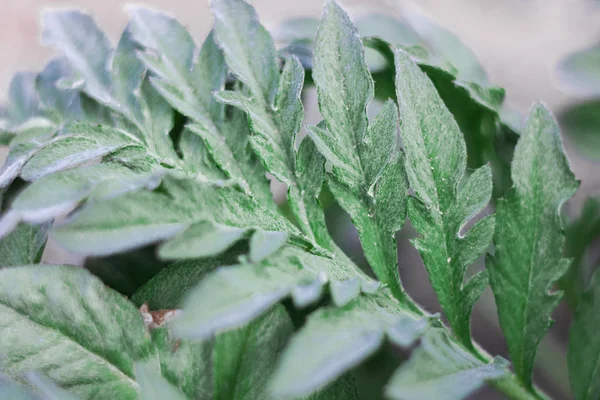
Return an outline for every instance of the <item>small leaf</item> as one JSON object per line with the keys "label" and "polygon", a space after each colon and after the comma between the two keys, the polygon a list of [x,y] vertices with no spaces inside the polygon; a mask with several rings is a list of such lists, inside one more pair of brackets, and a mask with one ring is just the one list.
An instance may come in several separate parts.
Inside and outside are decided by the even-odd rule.
{"label": "small leaf", "polygon": [[495,236],[495,256],[488,259],[490,281],[498,307],[500,321],[517,377],[526,388],[533,391],[531,374],[538,343],[551,325],[551,315],[562,296],[561,292],[549,293],[555,281],[565,273],[570,262],[562,257],[563,237],[559,215],[560,206],[573,195],[578,185],[566,159],[558,127],[550,112],[542,104],[535,104],[516,148],[512,167],[513,189],[497,205],[497,226]]}
{"label": "small leaf", "polygon": [[285,244],[289,237],[288,232],[270,232],[259,230],[252,235],[250,242],[250,259],[253,263],[257,263],[274,253],[278,250]]}
{"label": "small leaf", "polygon": [[227,64],[234,74],[244,82],[255,96],[254,100],[261,104],[272,106],[277,92],[279,73],[276,61],[276,53],[273,39],[267,31],[260,23],[255,9],[243,0],[211,0],[211,9],[215,17],[215,30],[217,40],[224,53]]}
{"label": "small leaf", "polygon": [[589,285],[589,290],[583,293],[575,314],[573,322],[569,332],[568,353],[568,365],[571,387],[575,400],[591,400],[600,396],[600,370],[598,366],[600,362],[600,341],[597,334],[600,326],[600,318],[597,312],[600,306],[600,274],[595,273]]}
{"label": "small leaf", "polygon": [[204,258],[221,254],[232,246],[238,241],[244,237],[246,230],[240,228],[214,225],[206,221],[202,221],[194,224],[161,246],[159,250],[159,256],[164,259]]}
{"label": "small leaf", "polygon": [[404,347],[408,347],[420,336],[427,326],[426,320],[419,319],[409,311],[405,311],[394,302],[381,296],[362,296],[341,308],[327,308],[321,309],[310,315],[308,321],[292,339],[284,353],[272,384],[272,390],[275,397],[296,398],[308,395],[362,362],[381,347],[386,337]]}
{"label": "small leaf", "polygon": [[235,263],[241,251],[232,249],[228,252],[217,257],[210,258],[199,260],[193,260],[177,261],[161,271],[135,292],[131,299],[136,305],[141,306],[146,302],[151,309],[173,309],[182,307],[182,301],[189,291],[195,287],[200,281],[212,271],[218,267]]}
{"label": "small leaf", "polygon": [[431,330],[424,335],[420,347],[414,351],[409,361],[404,364],[392,377],[386,389],[386,394],[390,399],[405,400],[419,399],[428,400],[440,399],[457,400],[465,398],[480,387],[487,381],[503,378],[508,372],[508,363],[499,357],[488,364],[482,362],[450,340],[447,333],[441,328]]}

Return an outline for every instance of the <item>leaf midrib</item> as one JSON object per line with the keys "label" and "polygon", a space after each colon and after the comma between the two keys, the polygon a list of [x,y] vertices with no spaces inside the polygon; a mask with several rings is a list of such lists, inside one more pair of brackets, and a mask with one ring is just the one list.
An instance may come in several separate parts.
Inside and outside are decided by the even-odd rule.
{"label": "leaf midrib", "polygon": [[13,311],[22,317],[22,318],[30,321],[43,329],[57,332],[61,336],[81,349],[86,353],[103,361],[103,362],[111,371],[115,371],[118,376],[122,376],[124,380],[128,382],[136,391],[139,391],[140,387],[138,383],[124,371],[107,359],[101,354],[95,352],[85,347],[74,338],[66,334],[57,328],[48,326],[43,324],[36,319],[34,315],[30,316],[0,300],[0,306],[3,306]]}

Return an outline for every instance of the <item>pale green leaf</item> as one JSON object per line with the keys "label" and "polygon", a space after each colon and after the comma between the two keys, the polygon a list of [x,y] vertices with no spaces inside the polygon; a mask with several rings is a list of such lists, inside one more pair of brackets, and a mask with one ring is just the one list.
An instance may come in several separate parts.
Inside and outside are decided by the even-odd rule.
{"label": "pale green leaf", "polygon": [[[197,56],[196,46],[188,32],[179,22],[164,14],[139,7],[129,9],[132,16],[131,28],[135,39],[147,49],[140,56],[149,69],[158,76],[152,78],[153,85],[172,106],[196,122],[187,128],[202,137],[203,142],[195,141],[193,146],[187,146],[184,156],[202,157],[201,153],[207,151],[227,177],[238,180],[249,193],[255,195],[264,206],[275,208],[264,174],[264,170],[256,158],[247,149],[247,131],[245,119],[242,115],[244,127],[240,123],[240,117],[236,114],[224,121],[224,105],[216,101],[211,92],[224,90],[227,72],[222,51],[216,46],[213,33],[209,34]],[[186,143],[194,139],[184,136]],[[156,58],[156,52],[160,52],[161,58]]]}
{"label": "pale green leaf", "polygon": [[217,42],[223,50],[229,68],[247,87],[250,97],[239,91],[218,93],[217,98],[227,104],[233,105],[245,111],[248,115],[252,132],[250,143],[253,149],[268,171],[280,181],[288,185],[288,203],[296,221],[304,234],[320,246],[334,252],[340,253],[328,234],[320,205],[316,199],[321,189],[323,163],[315,153],[299,154],[296,148],[296,138],[299,131],[304,112],[300,97],[304,81],[304,70],[296,57],[286,58],[283,70],[279,75],[275,46],[271,36],[260,23],[254,9],[243,0],[213,0],[211,5],[215,18],[215,30]]}
{"label": "pale green leaf", "polygon": [[124,298],[104,286],[102,282],[83,269],[76,267],[46,265],[0,269],[0,305],[1,311],[0,332],[0,365],[3,371],[13,378],[34,370],[42,372],[58,385],[83,398],[116,399],[136,399],[138,386],[133,377],[134,362],[148,358],[152,353],[151,342],[139,312]]}
{"label": "pale green leaf", "polygon": [[410,359],[394,374],[386,388],[386,394],[390,399],[401,400],[435,400],[439,399],[458,400],[465,398],[482,386],[487,380],[496,380],[504,377],[508,372],[508,363],[499,357],[487,364],[474,357],[472,354],[451,341],[445,330],[439,328],[430,330],[421,340],[421,344],[412,354]]}
{"label": "pale green leaf", "polygon": [[486,285],[482,274],[474,284],[465,283],[465,274],[470,264],[482,254],[490,244],[494,226],[493,217],[486,217],[467,230],[467,223],[485,208],[492,195],[491,169],[488,165],[477,169],[461,187],[466,165],[466,151],[464,139],[456,122],[440,98],[433,84],[405,52],[396,49],[396,87],[402,123],[401,133],[406,156],[405,164],[408,177],[414,196],[409,200],[408,214],[412,224],[421,236],[412,242],[420,253],[443,310],[459,340],[468,348],[472,349],[469,320],[472,307]]}
{"label": "pale green leaf", "polygon": [[206,221],[202,221],[192,225],[187,229],[171,239],[159,248],[159,256],[164,259],[173,259],[200,258],[214,256],[222,253],[244,237],[246,233],[246,229],[216,225]]}
{"label": "pale green leaf", "polygon": [[211,9],[215,17],[215,26],[216,38],[225,55],[228,66],[241,81],[248,86],[255,100],[262,106],[273,107],[279,79],[279,71],[276,60],[276,51],[272,37],[260,23],[254,8],[243,0],[211,0]]}
{"label": "pale green leaf", "polygon": [[596,97],[600,92],[600,45],[595,45],[571,54],[562,60],[558,65],[557,71],[560,82],[567,89],[576,94],[588,97]]}
{"label": "pale green leaf", "polygon": [[48,223],[40,226],[23,224],[19,224],[15,230],[6,236],[0,239],[0,267],[15,266],[33,264],[39,263],[46,244],[47,237],[47,233],[50,227]]}
{"label": "pale green leaf", "polygon": [[380,294],[362,296],[341,308],[326,308],[318,310],[309,317],[308,321],[292,339],[283,355],[272,384],[272,391],[277,398],[295,398],[308,395],[362,362],[379,349],[386,338],[398,345],[408,348],[427,328],[427,321],[401,308],[399,304]]}
{"label": "pale green leaf", "polygon": [[160,371],[148,364],[137,364],[135,368],[135,373],[136,379],[140,386],[140,395],[139,399],[158,400],[166,399],[181,400],[185,400],[188,398],[171,384],[162,376]]}
{"label": "pale green leaf", "polygon": [[498,203],[496,232],[494,237],[495,253],[488,261],[490,280],[498,308],[498,313],[516,375],[524,386],[533,391],[531,374],[538,343],[551,325],[551,315],[562,296],[561,292],[550,293],[551,285],[567,271],[569,261],[561,257],[564,240],[559,215],[561,205],[573,195],[578,185],[566,159],[557,124],[548,109],[539,103],[533,107],[515,152],[512,168],[513,189]]}
{"label": "pale green leaf", "polygon": [[296,235],[297,239],[303,241],[295,227],[281,216],[261,206],[236,188],[229,186],[222,187],[214,183],[200,183],[193,180],[182,180],[166,177],[161,181],[168,194],[156,192],[138,191],[87,206],[77,213],[72,219],[54,230],[53,237],[66,248],[79,254],[94,255],[106,255],[137,247],[170,238],[202,220],[230,227],[243,228],[261,228],[267,231],[286,231]]}
{"label": "pale green leaf", "polygon": [[177,261],[161,271],[143,286],[135,292],[131,299],[138,307],[146,302],[151,310],[181,308],[183,300],[189,290],[193,289],[208,273],[223,265],[230,265],[236,263],[241,251],[232,250],[217,257],[197,260],[193,260]]}
{"label": "pale green leaf", "polygon": [[[238,265],[220,268],[207,276],[200,283],[187,297],[183,304],[184,314],[173,327],[180,336],[195,338],[205,338],[217,332],[243,325],[263,313],[273,305],[290,296],[298,306],[305,306],[313,303],[319,299],[323,292],[322,288],[327,281],[333,282],[354,281],[354,285],[358,285],[358,292],[354,291],[354,296],[333,296],[349,302],[361,292],[370,288],[374,282],[365,276],[354,266],[344,264],[334,259],[315,255],[293,246],[288,245],[256,265],[245,261]],[[340,306],[346,303],[335,303]],[[332,283],[331,288],[336,288]]]}

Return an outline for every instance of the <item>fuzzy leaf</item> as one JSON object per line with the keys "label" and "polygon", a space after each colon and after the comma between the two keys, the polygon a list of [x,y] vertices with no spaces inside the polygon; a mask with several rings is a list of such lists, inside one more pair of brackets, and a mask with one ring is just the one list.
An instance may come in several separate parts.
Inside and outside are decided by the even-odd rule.
{"label": "fuzzy leaf", "polygon": [[46,244],[47,237],[47,233],[50,227],[48,223],[40,226],[35,226],[24,224],[19,224],[15,230],[0,240],[0,267],[27,265],[39,263]]}
{"label": "fuzzy leaf", "polygon": [[374,295],[362,296],[341,308],[326,308],[312,313],[306,324],[292,339],[283,355],[272,384],[272,391],[277,398],[297,398],[311,393],[362,362],[379,349],[387,337],[397,345],[408,347],[423,333],[427,326],[427,321],[419,318],[413,314],[398,307],[398,304],[382,296]]}
{"label": "fuzzy leaf", "polygon": [[400,155],[395,155],[398,118],[396,107],[391,99],[385,104],[373,122],[367,124],[366,107],[373,97],[373,82],[366,64],[363,47],[354,26],[346,14],[334,1],[327,3],[315,42],[313,76],[317,87],[320,111],[324,118],[326,127],[311,127],[309,133],[318,150],[332,165],[332,173],[328,178],[328,185],[338,202],[349,214],[358,231],[365,255],[379,279],[390,287],[396,298],[407,301],[399,279],[395,241],[394,236],[404,223],[407,186]]}
{"label": "fuzzy leaf", "polygon": [[135,368],[135,375],[140,387],[140,398],[152,400],[168,399],[179,400],[186,400],[187,398],[175,387],[168,382],[167,379],[162,376],[161,373],[150,365],[146,364],[137,364]]}
{"label": "fuzzy leaf", "polygon": [[1,368],[10,376],[16,377],[34,369],[45,373],[54,382],[83,398],[111,399],[115,398],[136,399],[138,386],[133,377],[133,363],[150,357],[152,352],[150,339],[139,313],[127,300],[106,287],[97,279],[81,268],[61,266],[30,266],[0,269],[0,303],[1,313],[0,330]]}
{"label": "fuzzy leaf", "polygon": [[44,27],[42,35],[44,43],[53,45],[62,51],[79,79],[83,79],[83,91],[94,99],[123,116],[131,126],[127,126],[143,139],[149,150],[166,163],[173,165],[179,161],[168,135],[173,125],[173,113],[168,104],[148,82],[145,66],[136,58],[136,43],[132,40],[131,26],[127,26],[116,49],[112,49],[109,41],[90,16],[81,12],[68,10],[48,12],[43,15]]}
{"label": "fuzzy leaf", "polygon": [[477,259],[490,244],[494,228],[493,215],[476,222],[467,232],[465,227],[470,220],[483,210],[491,198],[492,190],[491,170],[489,166],[482,167],[474,172],[459,190],[466,166],[466,152],[464,140],[457,124],[437,93],[433,84],[403,50],[396,50],[396,85],[402,123],[402,137],[406,155],[406,171],[415,196],[409,202],[408,212],[411,222],[421,236],[413,242],[421,255],[443,310],[456,334],[465,347],[472,349],[469,320],[472,306],[487,284],[485,275],[479,275],[475,281],[463,283],[468,266]]}
{"label": "fuzzy leaf", "polygon": [[600,341],[597,334],[600,324],[600,317],[597,312],[600,306],[600,274],[595,273],[589,286],[589,290],[582,294],[569,334],[568,351],[568,364],[571,387],[575,400],[586,400],[600,397]]}
{"label": "fuzzy leaf", "polygon": [[[147,50],[139,55],[148,68],[156,74],[152,79],[152,83],[155,87],[174,108],[194,121],[189,127],[194,133],[201,136],[204,141],[194,144],[203,148],[193,149],[193,153],[207,151],[227,177],[238,180],[248,192],[255,195],[262,204],[274,208],[267,182],[259,162],[247,149],[247,130],[241,127],[236,116],[230,119],[224,119],[224,106],[216,101],[211,92],[224,89],[227,70],[222,52],[217,46],[212,32],[207,38],[196,57],[196,45],[187,31],[179,22],[164,14],[147,9],[138,7],[129,9],[132,16],[131,27],[135,40]],[[160,58],[155,57],[157,52],[161,54]]]}
{"label": "fuzzy leaf", "polygon": [[254,9],[243,0],[212,0],[211,5],[215,18],[215,30],[217,42],[224,52],[226,61],[231,70],[248,88],[250,99],[242,92],[222,92],[217,94],[217,98],[227,104],[233,105],[245,111],[250,119],[252,132],[250,144],[269,172],[279,180],[288,185],[288,201],[291,210],[303,233],[323,248],[340,253],[328,234],[322,210],[316,198],[320,193],[324,163],[321,157],[308,146],[301,146],[302,152],[296,149],[296,139],[304,113],[300,97],[304,79],[304,70],[296,57],[287,58],[282,73],[278,72],[276,52],[272,37],[260,23]]}
{"label": "fuzzy leaf", "polygon": [[516,374],[524,386],[533,391],[531,376],[538,343],[551,325],[551,315],[562,296],[561,292],[550,293],[551,287],[567,270],[570,261],[561,257],[564,240],[558,211],[563,203],[573,195],[578,185],[565,157],[558,127],[550,112],[542,104],[536,104],[533,108],[516,149],[512,167],[513,189],[497,205],[497,226],[494,238],[495,255],[487,261],[491,285],[496,299],[501,326],[505,336]]}
{"label": "fuzzy leaf", "polygon": [[487,365],[450,340],[447,333],[442,329],[432,329],[422,338],[420,347],[414,351],[409,361],[404,364],[392,377],[386,389],[386,394],[390,399],[405,400],[421,399],[426,400],[442,399],[457,400],[463,399],[483,385],[486,381],[500,379],[508,373],[508,362],[498,357]]}
{"label": "fuzzy leaf", "polygon": [[[94,255],[107,255],[170,238],[187,229],[195,223],[208,221],[228,227],[247,228],[259,227],[268,231],[288,231],[298,236],[299,232],[284,218],[263,207],[233,187],[221,187],[212,183],[199,183],[193,180],[180,180],[172,178],[164,178],[163,183],[169,195],[156,192],[139,191],[90,205],[82,209],[69,221],[54,230],[53,237],[66,248],[79,254]],[[176,237],[174,241],[180,241],[180,237]]]}
{"label": "fuzzy leaf", "polygon": [[[297,306],[304,306],[314,303],[321,297],[325,283],[331,281],[332,298],[340,300],[335,304],[341,306],[358,296],[361,290],[365,291],[375,283],[361,273],[356,267],[343,264],[337,260],[311,254],[298,248],[289,245],[257,264],[246,262],[237,265],[220,268],[205,277],[194,290],[190,292],[183,304],[184,314],[173,327],[180,336],[194,338],[206,338],[217,332],[243,325],[260,315],[280,301],[291,296]],[[353,290],[353,295],[348,296],[344,295],[344,287],[336,286],[333,282],[352,282],[358,290]]]}

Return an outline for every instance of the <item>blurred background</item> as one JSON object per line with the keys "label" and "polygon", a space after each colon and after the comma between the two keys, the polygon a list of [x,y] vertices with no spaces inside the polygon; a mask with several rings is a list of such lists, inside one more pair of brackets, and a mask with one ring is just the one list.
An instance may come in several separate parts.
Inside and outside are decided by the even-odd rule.
{"label": "blurred background", "polygon": [[[474,53],[486,72],[489,82],[506,89],[506,105],[523,117],[534,101],[542,100],[554,111],[562,125],[565,143],[573,171],[582,182],[579,192],[564,208],[569,221],[579,216],[586,198],[600,196],[600,104],[600,57],[600,50],[593,47],[600,44],[600,2],[591,0],[419,0],[338,0],[356,20],[375,12],[398,18],[408,15],[424,15],[454,34]],[[55,53],[53,49],[40,45],[40,17],[42,9],[75,7],[88,10],[115,44],[127,21],[126,0],[0,0],[1,7],[0,20],[0,103],[6,103],[11,77],[16,70],[40,70]],[[538,351],[537,383],[556,399],[569,399],[568,381],[565,358],[565,346],[570,314],[568,307],[561,305],[555,315],[556,323]],[[413,297],[431,311],[438,311],[439,307],[417,253],[407,240],[416,235],[408,226],[399,235],[399,263],[404,284]],[[289,30],[280,27],[289,18],[320,17],[323,0],[253,0],[264,24],[281,40],[285,40]],[[213,22],[206,0],[149,0],[135,3],[170,13],[185,25],[199,43],[208,32]],[[489,352],[506,355],[506,346],[499,330],[493,297],[488,290],[477,304],[473,319],[474,336]],[[342,245],[355,259],[360,260],[360,245],[349,222],[334,206],[329,213],[329,220]],[[82,262],[54,246],[49,246],[44,257],[47,262],[77,263]],[[306,97],[307,121],[313,123],[320,121],[314,96],[309,90]],[[592,266],[598,264],[600,251],[593,244],[582,256],[584,262]],[[480,399],[503,398],[490,390],[485,389],[472,397]],[[593,226],[589,235],[580,240],[582,247],[596,231]],[[380,354],[368,368],[374,367],[385,355]],[[0,162],[6,154],[5,149],[0,148]]]}

